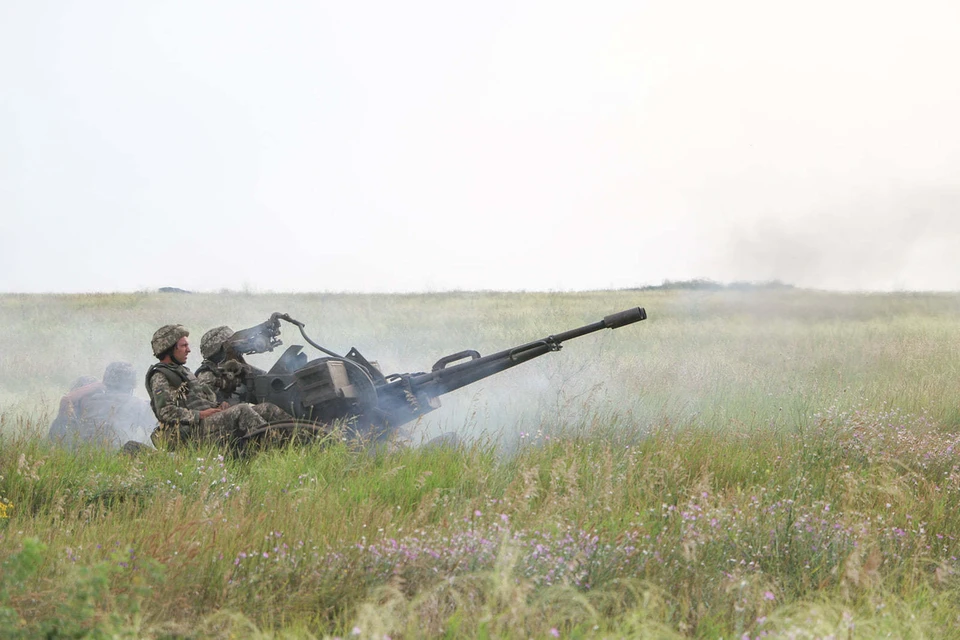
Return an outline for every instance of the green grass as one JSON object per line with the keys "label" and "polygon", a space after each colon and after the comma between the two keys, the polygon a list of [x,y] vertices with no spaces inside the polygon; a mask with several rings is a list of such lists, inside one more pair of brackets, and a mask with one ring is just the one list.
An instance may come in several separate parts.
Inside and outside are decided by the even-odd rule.
{"label": "green grass", "polygon": [[[521,294],[471,293],[406,296],[244,295],[0,296],[0,501],[0,637],[362,637],[366,638],[589,637],[959,637],[960,505],[956,393],[960,295],[846,295],[772,289],[760,291]],[[637,304],[647,308],[649,321],[572,342],[561,351],[450,396],[420,432],[456,429],[464,439],[459,446],[365,452],[341,442],[264,452],[250,459],[224,459],[214,450],[128,457],[91,449],[60,451],[39,438],[64,387],[77,375],[100,372],[113,358],[148,365],[149,334],[163,322],[184,322],[198,335],[214,324],[253,325],[277,309],[306,322],[311,337],[340,352],[354,345],[389,371],[423,370],[442,355],[470,347],[487,353],[573,327]]]}

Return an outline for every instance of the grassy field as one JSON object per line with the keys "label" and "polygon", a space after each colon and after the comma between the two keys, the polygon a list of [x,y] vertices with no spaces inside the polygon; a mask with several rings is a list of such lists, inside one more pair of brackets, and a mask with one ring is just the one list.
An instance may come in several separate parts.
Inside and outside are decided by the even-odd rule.
{"label": "grassy field", "polygon": [[[751,291],[626,291],[565,294],[458,293],[397,296],[327,295],[174,295],[0,296],[0,637],[164,637],[553,638],[623,637],[782,638],[960,637],[960,471],[954,451],[960,444],[960,412],[957,407],[960,294],[853,295],[790,290]],[[577,326],[638,304],[648,309],[648,321],[574,341],[558,352],[443,398],[444,406],[412,429],[415,437],[457,431],[461,445],[369,453],[342,443],[266,452],[248,460],[225,459],[212,449],[131,457],[91,449],[68,453],[42,440],[59,397],[78,375],[99,375],[111,360],[127,360],[146,370],[150,335],[161,324],[178,321],[192,328],[195,345],[204,330],[222,323],[245,328],[281,310],[305,322],[311,338],[338,352],[354,346],[388,372],[427,370],[439,357],[471,347],[485,354]]]}

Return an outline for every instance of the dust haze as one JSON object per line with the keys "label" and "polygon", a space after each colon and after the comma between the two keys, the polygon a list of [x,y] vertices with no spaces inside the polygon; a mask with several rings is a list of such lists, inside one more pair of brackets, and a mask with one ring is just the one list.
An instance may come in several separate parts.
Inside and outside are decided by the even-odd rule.
{"label": "dust haze", "polygon": [[[237,330],[261,323],[274,311],[284,311],[306,323],[307,334],[324,347],[341,354],[353,347],[380,366],[384,374],[428,372],[435,361],[468,348],[488,355],[597,320],[619,309],[608,303],[588,307],[586,317],[566,317],[564,302],[542,295],[462,294],[423,296],[240,294],[148,294],[98,295],[2,295],[0,303],[0,432],[27,431],[44,435],[57,411],[58,401],[81,375],[100,379],[110,361],[129,361],[142,376],[155,360],[150,351],[150,336],[162,324],[181,323],[190,328],[192,349],[187,365],[194,371],[200,364],[199,340],[213,326],[227,324]],[[440,408],[403,427],[406,435],[416,444],[451,431],[467,439],[486,438],[501,444],[584,421],[618,391],[605,370],[617,336],[589,335],[570,342],[561,350],[442,396]],[[305,342],[293,325],[282,323],[283,348],[246,357],[253,365],[268,371],[288,346],[300,344],[310,360],[324,355]],[[147,398],[142,378],[134,388],[134,397]],[[632,326],[606,333],[619,333],[622,340],[630,337]]]}

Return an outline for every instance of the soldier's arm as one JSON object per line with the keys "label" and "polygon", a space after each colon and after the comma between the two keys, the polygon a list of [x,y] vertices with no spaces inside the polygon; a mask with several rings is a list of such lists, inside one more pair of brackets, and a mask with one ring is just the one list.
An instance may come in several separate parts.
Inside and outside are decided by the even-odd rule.
{"label": "soldier's arm", "polygon": [[212,389],[216,389],[218,385],[218,378],[216,374],[209,369],[205,369],[199,372],[198,372],[196,376],[199,383],[209,386]]}
{"label": "soldier's arm", "polygon": [[161,372],[155,372],[151,377],[150,382],[155,414],[159,422],[166,425],[177,424],[195,426],[200,422],[200,412],[177,406],[175,399],[178,392]]}

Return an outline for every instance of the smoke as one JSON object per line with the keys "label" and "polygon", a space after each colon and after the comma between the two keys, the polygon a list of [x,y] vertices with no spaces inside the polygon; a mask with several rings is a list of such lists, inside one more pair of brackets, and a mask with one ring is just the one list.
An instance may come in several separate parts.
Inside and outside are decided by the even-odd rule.
{"label": "smoke", "polygon": [[489,438],[507,443],[542,432],[551,433],[560,427],[578,424],[590,418],[593,411],[607,400],[610,390],[600,347],[604,342],[602,338],[587,337],[571,343],[559,353],[552,353],[445,395],[441,396],[441,408],[425,416],[408,430],[415,441],[426,440],[447,432],[454,432],[462,439],[468,440]]}
{"label": "smoke", "polygon": [[799,219],[765,218],[746,228],[741,227],[733,231],[724,257],[726,277],[736,280],[779,280],[804,287],[838,290],[960,290],[960,256],[954,251],[960,236],[960,190],[941,189],[897,194],[885,199],[862,200],[838,204]]}

